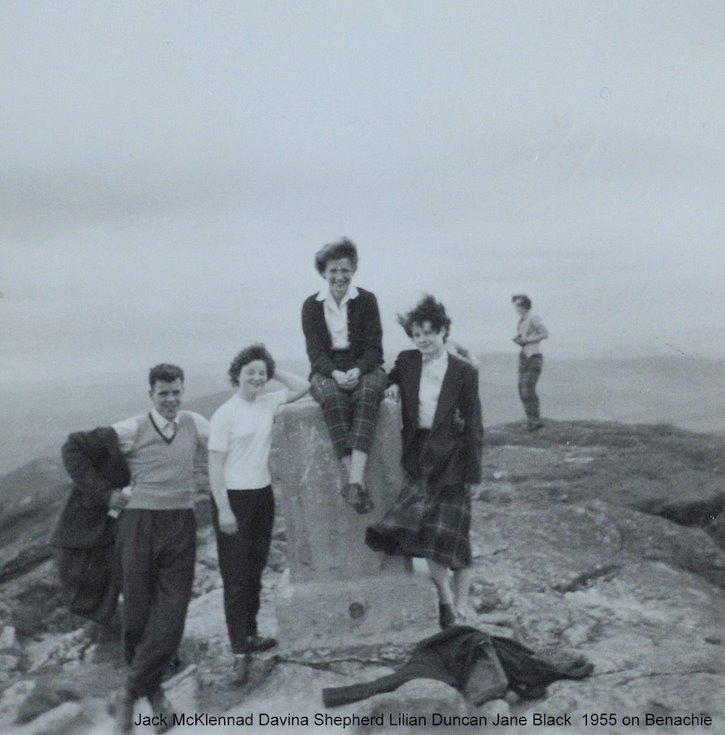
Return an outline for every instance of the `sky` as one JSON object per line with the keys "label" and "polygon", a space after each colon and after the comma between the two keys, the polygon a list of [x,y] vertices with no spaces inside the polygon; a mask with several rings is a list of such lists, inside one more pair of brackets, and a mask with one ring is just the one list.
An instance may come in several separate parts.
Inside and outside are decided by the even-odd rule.
{"label": "sky", "polygon": [[324,285],[312,264],[316,249],[344,234],[356,242],[361,257],[355,283],[376,292],[382,312],[387,359],[409,345],[394,317],[430,291],[444,302],[453,321],[452,336],[478,352],[515,352],[512,293],[528,293],[551,334],[544,353],[558,357],[615,357],[667,355],[725,358],[721,295],[725,265],[725,6],[720,2],[573,2],[359,1],[59,2],[4,0],[0,13],[0,384],[129,371],[162,361],[226,365],[239,347],[263,340],[278,359],[305,358],[299,313],[303,299]]}

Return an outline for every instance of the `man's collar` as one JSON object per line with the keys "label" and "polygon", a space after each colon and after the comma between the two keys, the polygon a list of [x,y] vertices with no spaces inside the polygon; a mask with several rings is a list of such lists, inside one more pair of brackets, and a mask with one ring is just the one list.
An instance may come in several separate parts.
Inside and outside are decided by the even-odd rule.
{"label": "man's collar", "polygon": [[150,412],[153,420],[159,429],[163,429],[168,423],[175,423],[178,427],[180,419],[178,412],[177,415],[171,422],[160,414],[154,406]]}
{"label": "man's collar", "polygon": [[[348,288],[348,290],[340,303],[341,306],[348,301],[354,299],[359,295],[359,291],[355,285],[351,284]],[[328,300],[332,303],[336,303],[328,285],[328,287],[320,291],[316,296],[316,300],[320,301],[324,301]]]}

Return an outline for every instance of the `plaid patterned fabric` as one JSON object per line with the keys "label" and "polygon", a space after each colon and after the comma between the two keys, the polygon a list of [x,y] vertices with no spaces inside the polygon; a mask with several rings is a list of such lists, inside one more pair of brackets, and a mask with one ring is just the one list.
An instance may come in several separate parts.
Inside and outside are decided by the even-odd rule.
{"label": "plaid patterned fabric", "polygon": [[375,551],[430,559],[452,569],[469,567],[472,562],[469,533],[471,514],[471,500],[463,484],[436,488],[426,487],[425,482],[407,475],[400,493],[394,504],[379,523],[369,526],[366,531],[366,543]]}
{"label": "plaid patterned fabric", "polygon": [[338,387],[334,379],[325,377],[316,372],[311,378],[311,392],[316,401],[320,403],[336,456],[340,458],[355,449],[368,453],[371,445],[376,423],[379,405],[387,384],[387,376],[381,368],[361,376],[358,386],[352,391],[345,391]]}
{"label": "plaid patterned fabric", "polygon": [[533,355],[528,358],[521,352],[519,358],[518,377],[518,386],[519,394],[529,421],[538,421],[540,414],[539,400],[536,391],[536,385],[542,370],[543,362],[543,357],[539,354]]}

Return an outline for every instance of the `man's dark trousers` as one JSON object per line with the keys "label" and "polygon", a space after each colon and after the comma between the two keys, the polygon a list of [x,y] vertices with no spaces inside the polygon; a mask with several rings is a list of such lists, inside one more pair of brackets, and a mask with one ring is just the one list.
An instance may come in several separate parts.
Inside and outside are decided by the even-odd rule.
{"label": "man's dark trousers", "polygon": [[122,621],[125,658],[130,667],[126,687],[134,697],[148,696],[160,686],[162,673],[174,656],[182,637],[193,583],[196,543],[196,521],[192,509],[166,510],[125,509],[119,519],[116,547],[116,557],[121,579],[123,599]]}

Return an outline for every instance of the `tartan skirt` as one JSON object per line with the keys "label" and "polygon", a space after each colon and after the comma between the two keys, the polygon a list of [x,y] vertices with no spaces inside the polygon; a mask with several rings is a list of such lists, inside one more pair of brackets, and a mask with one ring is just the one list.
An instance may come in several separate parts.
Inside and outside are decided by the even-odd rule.
{"label": "tartan skirt", "polygon": [[449,486],[430,488],[425,482],[407,475],[398,498],[382,519],[366,529],[365,543],[375,551],[429,559],[451,569],[471,567],[472,560],[470,538],[471,500],[464,483]]}

